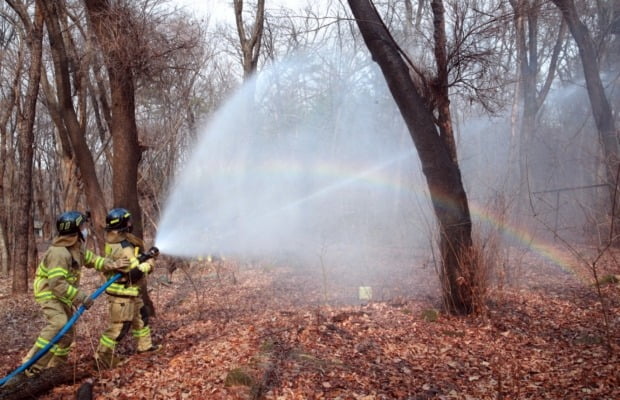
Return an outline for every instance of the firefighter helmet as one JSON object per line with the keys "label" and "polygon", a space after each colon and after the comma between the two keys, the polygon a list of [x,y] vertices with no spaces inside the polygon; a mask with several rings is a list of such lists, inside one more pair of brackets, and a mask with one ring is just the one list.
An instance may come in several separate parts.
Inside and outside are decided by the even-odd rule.
{"label": "firefighter helmet", "polygon": [[63,213],[57,218],[56,225],[57,230],[59,235],[69,235],[78,233],[81,224],[87,221],[87,217],[80,212],[76,211],[68,211]]}
{"label": "firefighter helmet", "polygon": [[130,223],[131,213],[127,210],[123,208],[115,208],[110,210],[106,217],[106,230],[116,230],[125,231],[129,230],[131,226]]}

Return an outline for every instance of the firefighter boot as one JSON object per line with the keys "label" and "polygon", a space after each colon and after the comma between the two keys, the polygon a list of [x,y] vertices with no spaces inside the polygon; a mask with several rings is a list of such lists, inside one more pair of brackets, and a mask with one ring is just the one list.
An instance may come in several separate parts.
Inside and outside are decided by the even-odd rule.
{"label": "firefighter boot", "polygon": [[57,345],[52,348],[50,352],[53,356],[49,361],[46,368],[51,368],[56,367],[60,365],[65,364],[71,349],[71,345],[70,343],[65,347],[61,347],[61,345]]}
{"label": "firefighter boot", "polygon": [[98,352],[95,356],[95,367],[99,369],[112,369],[123,364],[127,361],[126,358],[122,357],[118,355],[113,352]]}
{"label": "firefighter boot", "polygon": [[50,368],[57,367],[57,366],[65,364],[67,360],[67,355],[62,356],[56,355],[54,355],[49,361],[46,368]]}
{"label": "firefighter boot", "polygon": [[162,345],[160,344],[156,344],[158,345],[153,345],[150,347],[144,350],[138,350],[137,352],[138,354],[142,354],[152,352],[156,352],[162,349]]}
{"label": "firefighter boot", "polygon": [[151,331],[149,326],[146,326],[140,329],[136,330],[135,329],[132,333],[137,342],[137,353],[143,353],[157,351],[162,346],[157,346],[153,345],[151,335]]}
{"label": "firefighter boot", "polygon": [[[24,371],[25,375],[30,377],[35,375],[39,373],[46,368],[53,355],[49,350],[48,352],[41,357],[30,367]],[[22,361],[23,364],[28,361],[38,353],[42,348],[36,345],[31,348],[31,349],[27,355],[26,355]]]}

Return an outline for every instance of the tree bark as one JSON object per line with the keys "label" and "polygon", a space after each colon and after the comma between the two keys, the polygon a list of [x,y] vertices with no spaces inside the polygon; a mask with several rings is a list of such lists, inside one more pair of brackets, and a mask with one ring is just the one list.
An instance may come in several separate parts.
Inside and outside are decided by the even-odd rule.
{"label": "tree bark", "polygon": [[[142,154],[142,150],[139,144],[135,113],[135,79],[130,52],[123,48],[121,41],[131,41],[130,34],[125,37],[116,35],[128,31],[122,26],[124,21],[130,20],[133,16],[121,14],[131,11],[127,8],[120,7],[114,8],[107,0],[85,0],[87,14],[106,60],[111,94],[111,123],[110,127],[113,144],[112,172],[113,176],[112,184],[114,207],[122,207],[127,209],[132,213],[133,233],[142,239],[143,232],[142,209],[139,202],[138,185],[138,169]],[[146,280],[141,287],[141,295],[148,314],[154,317],[155,313],[154,304],[149,296]]]}
{"label": "tree bark", "polygon": [[[15,73],[7,99],[0,104],[0,237],[1,241],[0,246],[0,273],[7,276],[10,268],[13,264],[9,236],[12,233],[11,214],[8,210],[12,191],[5,190],[5,182],[11,187],[11,166],[13,158],[9,158],[7,154],[12,154],[12,139],[15,135],[12,129],[7,129],[11,115],[17,103],[16,95],[19,91],[21,78],[20,68],[16,68]],[[17,55],[17,65],[21,65],[23,56],[20,50]]]}
{"label": "tree bark", "polygon": [[246,33],[243,18],[243,0],[234,0],[235,19],[241,46],[242,62],[244,74],[244,79],[246,79],[256,71],[261,48],[264,25],[264,20],[265,0],[258,0],[255,21],[249,37]]}
{"label": "tree bark", "polygon": [[60,171],[59,176],[62,190],[61,209],[66,210],[77,209],[79,204],[80,198],[83,195],[79,168],[74,157],[70,137],[60,111],[60,107],[56,99],[56,95],[52,86],[49,82],[45,74],[42,74],[41,85],[44,94],[45,102],[50,117],[55,125],[60,145],[59,153],[60,161]]}
{"label": "tree bark", "polygon": [[412,80],[408,66],[405,62],[401,53],[371,2],[367,0],[349,0],[349,4],[365,42],[374,60],[379,64],[389,88],[404,119],[421,160],[423,172],[426,178],[434,210],[439,223],[442,277],[444,285],[443,298],[448,311],[455,314],[467,314],[474,311],[473,298],[469,289],[474,282],[469,281],[474,275],[469,262],[472,244],[471,231],[471,221],[466,194],[461,179],[459,167],[448,145],[441,137],[434,122],[428,99],[423,98]]}
{"label": "tree bark", "polygon": [[440,136],[443,140],[447,148],[454,163],[458,162],[455,137],[454,134],[450,109],[449,88],[449,79],[447,49],[446,50],[447,42],[445,30],[445,9],[442,0],[431,0],[431,8],[433,13],[434,39],[435,45],[434,49],[437,71],[437,75],[436,84],[434,90],[437,105],[438,117],[438,127],[440,132]]}
{"label": "tree bark", "polygon": [[600,77],[598,55],[591,35],[587,28],[580,20],[573,0],[551,0],[560,10],[578,47],[583,68],[589,98],[595,122],[602,145],[606,164],[607,180],[611,188],[616,188],[616,177],[620,160],[620,145],[612,111]]}
{"label": "tree bark", "polygon": [[[128,209],[132,214],[134,232],[138,237],[142,237],[143,229],[141,210],[139,202],[137,183],[138,179],[138,168],[141,158],[141,149],[139,144],[135,114],[135,78],[131,63],[122,50],[122,44],[118,42],[120,38],[113,33],[126,31],[118,24],[125,19],[114,18],[116,12],[126,12],[126,10],[114,10],[108,1],[102,0],[85,0],[86,9],[93,28],[101,48],[105,55],[111,94],[111,132],[114,152],[112,162],[113,180],[112,184],[114,207],[122,207]],[[132,40],[128,37],[122,40]]]}
{"label": "tree bark", "polygon": [[43,370],[41,373],[29,378],[22,374],[16,376],[0,388],[0,400],[36,399],[44,395],[55,387],[66,384],[73,384],[92,375],[92,371],[84,365],[79,365],[69,364],[65,364],[60,366]]}
{"label": "tree bark", "polygon": [[[59,21],[61,13],[59,9],[60,4],[56,2],[37,0],[37,4],[43,9],[53,60],[58,112],[60,116],[62,125],[58,127],[62,139],[63,129],[68,133],[72,154],[79,169],[79,175],[84,185],[85,194],[95,226],[103,228],[105,221],[106,209],[102,190],[96,172],[95,164],[92,155],[85,138],[85,128],[78,120],[71,93],[71,78],[67,53]],[[53,100],[48,98],[48,103]]]}
{"label": "tree bark", "polygon": [[516,214],[519,221],[515,224],[520,225],[525,223],[521,208],[528,203],[527,199],[529,195],[528,178],[528,165],[527,161],[531,151],[531,143],[536,135],[537,129],[536,117],[546,98],[556,74],[558,60],[566,31],[566,23],[562,21],[553,49],[544,83],[540,91],[538,79],[540,72],[538,30],[538,20],[541,4],[540,0],[531,3],[527,0],[509,0],[514,12],[514,20],[516,35],[517,58],[520,76],[518,92],[521,96],[520,127],[518,138],[518,145],[511,149],[510,160],[519,165],[518,176],[514,181],[518,186],[518,197]]}
{"label": "tree bark", "polygon": [[28,293],[28,280],[30,267],[28,262],[34,242],[30,242],[32,238],[33,223],[32,212],[33,193],[32,188],[34,130],[34,125],[41,72],[43,23],[40,7],[35,6],[35,12],[34,21],[26,26],[27,30],[26,39],[30,53],[30,62],[26,95],[23,107],[18,106],[17,121],[19,136],[18,144],[19,166],[17,190],[18,194],[15,212],[20,217],[15,220],[15,266],[12,284],[12,293]]}

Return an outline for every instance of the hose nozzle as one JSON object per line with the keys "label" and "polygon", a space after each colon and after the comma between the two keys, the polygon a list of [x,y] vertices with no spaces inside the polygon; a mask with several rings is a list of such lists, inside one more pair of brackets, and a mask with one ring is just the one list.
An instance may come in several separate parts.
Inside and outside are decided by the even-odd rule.
{"label": "hose nozzle", "polygon": [[152,258],[156,258],[159,254],[160,253],[158,248],[154,246],[153,245],[146,253],[142,253],[138,258],[139,262],[143,262],[147,260]]}

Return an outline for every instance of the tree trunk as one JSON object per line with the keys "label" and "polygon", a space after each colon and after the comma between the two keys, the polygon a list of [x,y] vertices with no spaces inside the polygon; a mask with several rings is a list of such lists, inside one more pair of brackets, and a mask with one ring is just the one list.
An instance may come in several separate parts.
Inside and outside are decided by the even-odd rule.
{"label": "tree trunk", "polygon": [[450,109],[448,72],[447,43],[445,28],[445,9],[442,0],[431,0],[431,7],[433,14],[434,40],[435,44],[434,50],[437,69],[437,77],[435,90],[438,115],[438,126],[440,133],[440,138],[442,138],[447,148],[454,163],[458,163],[458,159]]}
{"label": "tree trunk", "polygon": [[509,0],[514,12],[516,38],[517,58],[520,78],[518,92],[521,96],[520,129],[518,139],[518,146],[511,150],[511,160],[518,162],[519,168],[518,183],[518,197],[516,215],[518,225],[526,224],[521,208],[524,204],[528,204],[529,191],[528,178],[528,165],[527,161],[531,151],[531,144],[536,135],[537,127],[536,118],[541,107],[545,100],[556,74],[557,65],[566,30],[566,24],[562,21],[553,50],[544,83],[539,91],[539,79],[540,67],[539,63],[538,18],[541,5],[539,0],[532,3],[527,0]]}
{"label": "tree trunk", "polygon": [[[114,152],[112,161],[113,177],[112,183],[114,207],[125,207],[132,213],[134,232],[137,236],[142,237],[142,217],[139,203],[137,186],[138,176],[138,167],[141,157],[141,149],[139,145],[135,114],[135,80],[131,60],[127,60],[117,33],[126,31],[118,23],[124,19],[115,18],[115,13],[127,12],[121,9],[117,10],[112,9],[110,3],[104,0],[85,0],[88,15],[102,50],[105,54],[111,93],[111,131]],[[122,40],[132,40],[128,37]]]}
{"label": "tree trunk", "polygon": [[587,28],[580,20],[573,0],[551,0],[561,11],[563,16],[578,47],[583,67],[585,80],[594,119],[602,145],[604,154],[607,174],[607,181],[613,189],[616,185],[616,176],[620,160],[620,146],[618,140],[618,133],[616,129],[612,111],[600,77],[598,56],[594,42]]}
{"label": "tree trunk", "polygon": [[243,0],[234,0],[235,19],[241,47],[242,61],[245,80],[256,71],[260,53],[264,24],[264,10],[265,0],[258,0],[255,22],[249,37],[246,35],[243,17]]}
{"label": "tree trunk", "polygon": [[143,229],[141,210],[138,198],[138,167],[141,157],[141,150],[139,146],[135,116],[135,108],[133,75],[131,71],[117,71],[112,67],[109,71],[112,105],[112,119],[111,132],[113,140],[113,179],[112,183],[114,206],[128,208],[132,213],[134,232],[137,236],[142,237]]}
{"label": "tree trunk", "polygon": [[42,74],[41,85],[44,95],[45,103],[50,117],[55,125],[60,145],[60,148],[58,152],[60,169],[58,175],[61,187],[61,201],[60,206],[61,210],[73,210],[78,208],[83,192],[80,175],[79,168],[74,157],[69,133],[63,120],[58,102],[56,100],[56,95],[45,74]]}
{"label": "tree trunk", "polygon": [[35,16],[27,35],[27,41],[30,54],[30,61],[28,83],[23,109],[18,110],[17,121],[19,136],[18,144],[19,166],[17,192],[18,192],[16,214],[20,217],[15,220],[15,266],[12,285],[13,293],[28,293],[29,261],[29,255],[35,243],[31,242],[33,229],[32,208],[33,196],[32,185],[33,159],[34,125],[41,72],[43,24],[41,10],[35,5]]}
{"label": "tree trunk", "polygon": [[[14,78],[6,100],[0,104],[0,241],[0,273],[4,275],[8,275],[10,266],[12,265],[11,250],[9,243],[10,226],[12,226],[10,220],[12,213],[9,212],[9,204],[12,191],[5,189],[5,181],[11,187],[11,166],[13,158],[9,158],[8,155],[13,153],[11,147],[12,139],[15,135],[13,131],[9,131],[7,128],[11,114],[16,105],[16,94],[20,89],[21,74],[19,68],[16,68]],[[18,55],[17,65],[21,65],[22,61],[22,52],[20,51]]]}
{"label": "tree trunk", "polygon": [[440,136],[435,125],[432,112],[428,107],[429,102],[423,98],[411,78],[409,69],[403,58],[400,50],[369,0],[348,0],[365,42],[375,61],[379,64],[388,86],[405,121],[421,160],[422,167],[429,189],[434,210],[439,223],[442,277],[445,283],[443,293],[444,301],[449,312],[456,314],[468,314],[474,310],[473,299],[469,287],[476,282],[467,281],[474,276],[470,259],[472,242],[471,233],[471,221],[466,194],[461,179],[461,175],[457,162],[453,159],[451,150]]}
{"label": "tree trunk", "polygon": [[[110,3],[104,0],[85,0],[88,15],[102,51],[105,55],[111,94],[111,133],[114,151],[112,164],[113,178],[112,184],[114,207],[124,207],[132,213],[133,227],[133,233],[142,239],[143,233],[142,210],[139,203],[138,188],[138,169],[142,154],[142,150],[139,144],[135,113],[135,78],[131,60],[127,59],[127,52],[118,41],[123,40],[131,40],[131,36],[123,38],[114,35],[127,31],[120,25],[126,20],[132,17],[118,18],[119,13],[130,12],[120,7],[114,10]],[[145,283],[141,291],[143,300],[149,315],[155,315],[155,309],[153,303],[148,294],[148,290]]]}
{"label": "tree trunk", "polygon": [[[57,104],[52,98],[48,97],[47,101],[50,108],[55,107],[60,119],[54,118],[61,140],[65,154],[70,151],[73,158],[79,169],[79,177],[84,185],[84,190],[95,226],[103,228],[105,221],[106,209],[102,190],[96,172],[94,160],[85,138],[85,128],[78,120],[71,94],[71,78],[67,52],[59,21],[61,13],[58,2],[36,0],[43,10],[48,33],[54,68],[54,75],[56,83],[56,90]],[[69,150],[66,141],[62,136],[66,131],[71,149]],[[94,234],[98,233],[96,229]]]}

